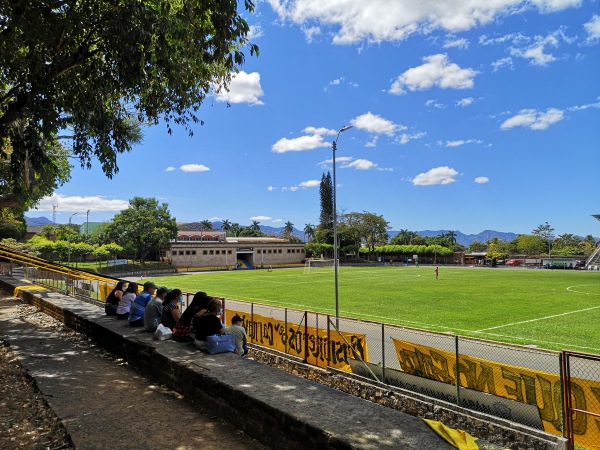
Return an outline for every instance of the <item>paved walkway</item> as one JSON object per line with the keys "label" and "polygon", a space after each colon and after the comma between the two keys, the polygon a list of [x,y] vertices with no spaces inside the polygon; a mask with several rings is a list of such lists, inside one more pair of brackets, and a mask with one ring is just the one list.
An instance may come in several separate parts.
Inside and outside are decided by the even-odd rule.
{"label": "paved walkway", "polygon": [[18,300],[0,295],[0,338],[7,340],[12,349],[19,357],[23,366],[36,381],[39,388],[67,429],[76,449],[199,449],[208,450],[230,448],[257,450],[267,448],[216,418],[198,406],[191,403],[175,392],[153,383],[146,377],[138,373],[121,360],[98,348],[57,321]]}

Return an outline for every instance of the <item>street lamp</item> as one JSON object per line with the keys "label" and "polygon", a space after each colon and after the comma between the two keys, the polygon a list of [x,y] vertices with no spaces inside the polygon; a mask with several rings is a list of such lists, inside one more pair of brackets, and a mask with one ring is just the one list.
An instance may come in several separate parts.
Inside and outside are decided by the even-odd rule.
{"label": "street lamp", "polygon": [[335,140],[332,144],[333,185],[333,222],[334,244],[334,269],[335,303],[336,327],[339,331],[339,305],[338,282],[338,250],[337,227],[337,216],[336,193],[336,159],[337,142],[341,133],[348,130],[353,127],[350,124],[340,129]]}
{"label": "street lamp", "polygon": [[86,241],[89,237],[89,214],[91,210],[89,208],[86,213]]}
{"label": "street lamp", "polygon": [[69,229],[68,236],[68,265],[70,266],[71,251],[70,244],[70,240],[71,222],[73,217],[79,213],[75,212],[69,218],[69,224],[68,231]]}

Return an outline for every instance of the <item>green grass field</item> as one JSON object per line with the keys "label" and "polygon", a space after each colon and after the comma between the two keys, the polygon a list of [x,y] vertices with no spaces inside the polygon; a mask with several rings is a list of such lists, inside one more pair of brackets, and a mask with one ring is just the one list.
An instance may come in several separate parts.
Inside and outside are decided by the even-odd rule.
{"label": "green grass field", "polygon": [[[501,268],[493,269],[466,267],[439,267],[439,280],[435,278],[434,267],[416,267],[339,268],[339,307],[341,316],[444,332],[450,331],[460,335],[518,344],[533,344],[539,347],[556,350],[568,349],[600,354],[600,273],[587,271],[539,270]],[[304,269],[292,269],[216,272],[153,278],[155,283],[188,292],[204,291],[212,295],[263,304],[335,314],[333,268],[313,269],[307,274]]]}

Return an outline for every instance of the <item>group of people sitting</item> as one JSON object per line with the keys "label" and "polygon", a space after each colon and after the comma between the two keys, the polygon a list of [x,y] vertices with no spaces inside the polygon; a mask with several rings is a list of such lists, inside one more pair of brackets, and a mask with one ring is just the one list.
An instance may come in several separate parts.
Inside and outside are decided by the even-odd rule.
{"label": "group of people sitting", "polygon": [[106,300],[105,310],[106,314],[122,320],[127,319],[131,327],[144,327],[146,331],[154,332],[160,324],[172,331],[173,340],[180,342],[194,341],[196,346],[201,349],[206,349],[207,336],[218,334],[233,334],[235,338],[235,353],[244,356],[248,353],[246,330],[242,327],[243,321],[239,315],[235,315],[231,321],[232,325],[226,328],[220,318],[223,312],[221,299],[208,296],[205,292],[197,292],[194,296],[192,301],[182,314],[179,308],[182,294],[181,289],[169,289],[163,286],[157,287],[151,280],[144,283],[142,292],[138,294],[138,284],[134,282],[119,281]]}

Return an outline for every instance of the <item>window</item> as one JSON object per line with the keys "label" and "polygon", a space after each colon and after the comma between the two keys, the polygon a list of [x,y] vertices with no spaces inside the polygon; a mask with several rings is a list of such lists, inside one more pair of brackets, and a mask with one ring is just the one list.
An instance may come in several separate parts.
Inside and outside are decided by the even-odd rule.
{"label": "window", "polygon": [[209,255],[213,255],[214,253],[213,249],[212,251],[211,249],[209,252]]}
{"label": "window", "polygon": [[194,255],[196,255],[196,250],[192,250],[191,254]]}
{"label": "window", "polygon": [[228,254],[231,255],[232,254],[232,250],[228,250]]}
{"label": "window", "polygon": [[278,253],[282,254],[280,253],[282,253],[282,249],[278,249]]}
{"label": "window", "polygon": [[185,253],[186,255],[190,255],[190,251],[188,250],[186,250]]}
{"label": "window", "polygon": [[179,255],[184,255],[184,251],[183,250],[179,250],[178,254],[179,252]]}
{"label": "window", "polygon": [[203,255],[207,255],[208,254],[207,250],[203,250]]}

